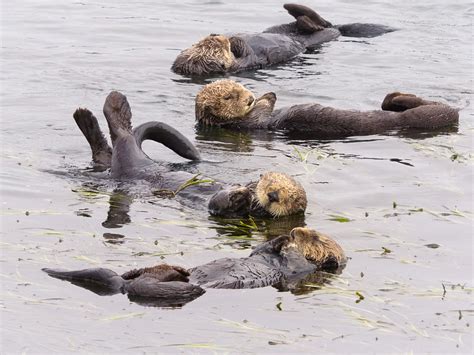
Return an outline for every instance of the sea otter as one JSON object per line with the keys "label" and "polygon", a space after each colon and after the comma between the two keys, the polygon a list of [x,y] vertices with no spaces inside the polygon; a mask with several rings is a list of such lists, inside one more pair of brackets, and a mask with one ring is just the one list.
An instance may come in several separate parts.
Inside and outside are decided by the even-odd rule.
{"label": "sea otter", "polygon": [[148,300],[149,304],[154,298],[158,301],[158,305],[184,303],[202,295],[205,291],[200,287],[211,288],[224,288],[237,289],[273,286],[281,290],[291,290],[292,285],[297,285],[299,281],[317,272],[340,273],[345,266],[347,259],[341,246],[328,236],[308,228],[299,227],[291,230],[288,235],[283,235],[261,244],[254,249],[248,257],[242,258],[228,258],[218,259],[209,263],[186,270],[180,267],[163,264],[157,266],[132,270],[121,275],[111,270],[103,268],[97,268],[74,271],[69,271],[44,268],[44,272],[53,277],[69,281],[77,285],[88,289],[100,295],[109,295],[119,293],[127,293],[132,300]]}
{"label": "sea otter", "polygon": [[259,129],[284,131],[290,133],[301,133],[310,138],[326,138],[378,134],[393,130],[412,128],[423,130],[431,130],[457,125],[459,117],[458,110],[442,103],[425,100],[414,95],[396,92],[387,95],[382,104],[382,110],[362,111],[337,109],[316,104],[301,104],[275,109],[276,95],[270,92],[256,99],[253,93],[240,84],[228,79],[224,79],[205,85],[197,95],[195,101],[195,113],[197,122],[202,125],[209,125],[252,130]]}
{"label": "sea otter", "polygon": [[389,32],[395,31],[395,29],[384,25],[356,23],[338,26],[334,26],[314,11],[306,6],[294,4],[285,4],[284,8],[297,20],[292,23],[270,27],[262,33],[254,34],[215,35],[211,34],[180,53],[172,65],[172,70],[178,74],[187,75],[202,75],[224,73],[259,68],[288,61],[299,54],[318,45],[335,39],[341,35],[352,37],[374,37]]}
{"label": "sea otter", "polygon": [[269,172],[262,174],[257,182],[251,182],[244,186],[239,185],[227,186],[217,182],[202,184],[188,184],[196,175],[183,171],[172,171],[148,157],[141,148],[141,143],[148,138],[163,143],[185,158],[199,160],[199,154],[191,142],[170,126],[157,122],[144,123],[132,131],[130,106],[124,94],[114,91],[107,96],[103,111],[109,127],[112,141],[112,149],[108,144],[95,117],[89,110],[80,108],[75,111],[74,118],[90,145],[94,163],[104,167],[110,166],[110,177],[123,182],[138,180],[146,180],[160,193],[164,192],[201,203],[208,200],[209,211],[213,216],[234,217],[250,215],[260,217],[276,217],[304,213],[307,203],[306,193],[301,185],[291,177],[283,173]]}

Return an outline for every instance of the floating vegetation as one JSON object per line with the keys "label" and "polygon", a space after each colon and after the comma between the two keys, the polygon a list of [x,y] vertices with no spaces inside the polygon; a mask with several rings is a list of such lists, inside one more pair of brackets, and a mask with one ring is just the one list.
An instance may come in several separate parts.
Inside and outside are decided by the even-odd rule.
{"label": "floating vegetation", "polygon": [[427,155],[431,156],[447,158],[453,162],[462,163],[466,163],[474,161],[474,154],[468,151],[464,152],[460,152],[455,150],[453,146],[451,146],[444,144],[431,144],[426,141],[421,143],[418,141],[408,141],[416,151],[422,152]]}
{"label": "floating vegetation", "polygon": [[432,210],[422,207],[414,207],[406,205],[399,205],[395,202],[393,202],[393,209],[397,208],[397,212],[393,212],[390,210],[386,210],[387,213],[382,216],[386,218],[404,216],[402,215],[408,216],[419,213],[427,213],[432,215],[442,220],[453,222],[456,221],[447,217],[453,217],[466,218],[473,219],[473,214],[469,211],[461,211],[456,208],[458,207],[451,208],[447,206],[443,205],[444,211],[438,211]]}
{"label": "floating vegetation", "polygon": [[38,216],[43,215],[47,216],[60,215],[65,215],[70,213],[68,212],[62,212],[50,210],[28,210],[16,209],[6,208],[8,209],[4,209],[0,210],[0,216],[19,216],[23,215],[28,216]]}
{"label": "floating vegetation", "polygon": [[381,255],[385,255],[393,252],[391,250],[387,248],[382,246],[383,253],[382,251]]}
{"label": "floating vegetation", "polygon": [[355,303],[359,303],[366,298],[362,295],[362,293],[358,291],[355,292],[355,293],[358,298],[355,302]]}
{"label": "floating vegetation", "polygon": [[175,191],[167,189],[162,189],[153,191],[153,195],[160,197],[171,198],[175,197],[178,193],[182,191],[191,186],[208,183],[210,184],[215,183],[215,180],[211,179],[198,179],[201,174],[197,174],[188,180],[178,187]]}
{"label": "floating vegetation", "polygon": [[142,317],[146,314],[143,312],[134,312],[132,313],[122,314],[110,316],[108,317],[102,318],[99,320],[106,321],[112,321],[126,319],[133,318]]}
{"label": "floating vegetation", "polygon": [[79,256],[74,256],[74,259],[81,260],[79,261],[84,261],[91,264],[97,264],[101,263],[101,261],[96,259],[89,258],[88,256],[82,255],[77,255]]}
{"label": "floating vegetation", "polygon": [[259,226],[257,225],[255,220],[249,215],[249,218],[236,220],[230,219],[219,219],[219,225],[216,229],[220,235],[224,236],[227,238],[235,240],[255,240],[252,236],[254,232],[259,230]]}
{"label": "floating vegetation", "polygon": [[187,343],[189,344],[183,343],[179,343],[177,344],[173,344],[163,345],[166,346],[171,347],[175,347],[195,349],[199,349],[218,350],[228,350],[227,348],[210,343]]}
{"label": "floating vegetation", "polygon": [[78,188],[71,189],[71,191],[76,193],[81,197],[88,199],[100,199],[104,197],[109,196],[112,194],[106,191],[101,191],[98,189],[92,186],[82,186]]}
{"label": "floating vegetation", "polygon": [[330,213],[328,220],[334,221],[338,222],[343,223],[351,222],[351,219],[347,217],[339,215],[331,214]]}

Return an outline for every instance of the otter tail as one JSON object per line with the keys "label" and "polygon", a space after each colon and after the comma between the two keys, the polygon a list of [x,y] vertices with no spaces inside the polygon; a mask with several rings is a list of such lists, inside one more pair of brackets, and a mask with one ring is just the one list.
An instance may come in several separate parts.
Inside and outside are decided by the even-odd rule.
{"label": "otter tail", "polygon": [[96,117],[87,109],[79,108],[74,112],[73,117],[77,125],[89,143],[92,153],[92,159],[95,165],[100,166],[105,168],[109,168],[111,164],[112,151],[104,135],[101,130]]}
{"label": "otter tail", "polygon": [[182,134],[171,126],[161,122],[152,121],[143,124],[135,128],[133,132],[138,145],[141,149],[142,142],[146,140],[152,140],[162,144],[184,158],[197,161],[201,160],[200,154],[192,143]]}
{"label": "otter tail", "polygon": [[397,29],[389,26],[377,24],[365,23],[352,23],[348,24],[333,26],[339,30],[342,36],[349,37],[370,38],[379,36],[387,33],[396,31]]}
{"label": "otter tail", "polygon": [[42,270],[48,274],[49,276],[63,280],[67,280],[76,285],[87,289],[99,295],[112,295],[118,293],[124,292],[125,280],[112,270],[103,268],[95,268],[73,271],[69,271],[58,269],[43,268]]}
{"label": "otter tail", "polygon": [[407,127],[423,129],[435,129],[457,125],[459,121],[459,115],[458,110],[447,105],[441,104],[437,104],[433,105],[425,105],[421,106],[401,112],[403,123]]}
{"label": "otter tail", "polygon": [[112,91],[107,97],[103,107],[103,112],[108,124],[112,141],[112,145],[115,146],[117,138],[132,133],[132,128],[131,121],[132,115],[130,106],[125,95],[116,91]]}

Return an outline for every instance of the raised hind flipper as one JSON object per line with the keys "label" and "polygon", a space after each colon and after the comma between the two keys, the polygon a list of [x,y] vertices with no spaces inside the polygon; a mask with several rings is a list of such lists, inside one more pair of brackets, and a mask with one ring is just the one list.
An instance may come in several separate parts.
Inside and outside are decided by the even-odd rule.
{"label": "raised hind flipper", "polygon": [[124,279],[112,270],[103,268],[95,268],[73,271],[69,271],[58,269],[43,268],[42,270],[52,277],[69,281],[76,285],[87,289],[99,295],[111,295],[119,293],[124,293],[124,287],[125,283]]}
{"label": "raised hind flipper", "polygon": [[387,94],[383,101],[381,106],[382,110],[400,112],[420,106],[427,105],[441,105],[441,103],[433,101],[425,100],[417,96],[412,94],[408,94],[397,92],[392,92],[394,93]]}
{"label": "raised hind flipper", "polygon": [[297,27],[301,32],[306,33],[312,33],[316,31],[320,30],[324,28],[332,27],[332,24],[328,21],[322,18],[320,15],[310,8],[303,5],[295,4],[284,4],[284,8],[287,10],[290,15],[294,17],[297,21]]}
{"label": "raised hind flipper", "polygon": [[192,143],[181,133],[169,125],[161,122],[154,121],[148,122],[138,126],[133,131],[137,144],[141,149],[142,142],[146,140],[152,140],[162,144],[184,158],[191,160],[201,160],[200,154]]}
{"label": "raised hind flipper", "polygon": [[103,112],[108,124],[112,141],[112,145],[115,147],[117,138],[131,133],[132,129],[131,120],[132,116],[131,109],[126,96],[121,93],[113,90],[106,98],[103,108]]}
{"label": "raised hind flipper", "polygon": [[95,166],[98,167],[109,168],[111,165],[112,151],[104,135],[101,130],[96,118],[89,109],[79,108],[74,112],[73,117],[77,125],[85,137],[89,144],[92,152],[92,159]]}

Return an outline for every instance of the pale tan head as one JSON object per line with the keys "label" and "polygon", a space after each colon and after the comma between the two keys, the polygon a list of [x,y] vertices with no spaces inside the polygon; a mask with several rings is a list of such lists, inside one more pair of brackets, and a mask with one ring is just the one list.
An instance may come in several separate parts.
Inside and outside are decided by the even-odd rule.
{"label": "pale tan head", "polygon": [[309,261],[324,268],[337,268],[346,264],[347,259],[343,250],[339,244],[331,238],[315,230],[304,227],[298,227],[291,230],[288,240],[281,249],[281,253],[292,251],[296,251],[304,256]]}
{"label": "pale tan head", "polygon": [[255,195],[256,203],[274,217],[292,215],[305,212],[307,205],[307,200],[306,193],[301,184],[287,174],[276,172],[267,172],[260,177],[255,189]]}
{"label": "pale tan head", "polygon": [[196,96],[195,105],[196,119],[201,122],[207,124],[212,124],[229,122],[243,117],[251,111],[255,103],[255,97],[253,93],[242,85],[232,80],[224,79],[205,85]]}
{"label": "pale tan head", "polygon": [[224,73],[228,71],[234,63],[235,58],[231,50],[231,45],[229,40],[226,36],[220,35],[209,35],[193,45],[189,48],[182,51],[175,60],[172,66],[172,70],[178,74],[191,75],[200,75],[216,73]]}

